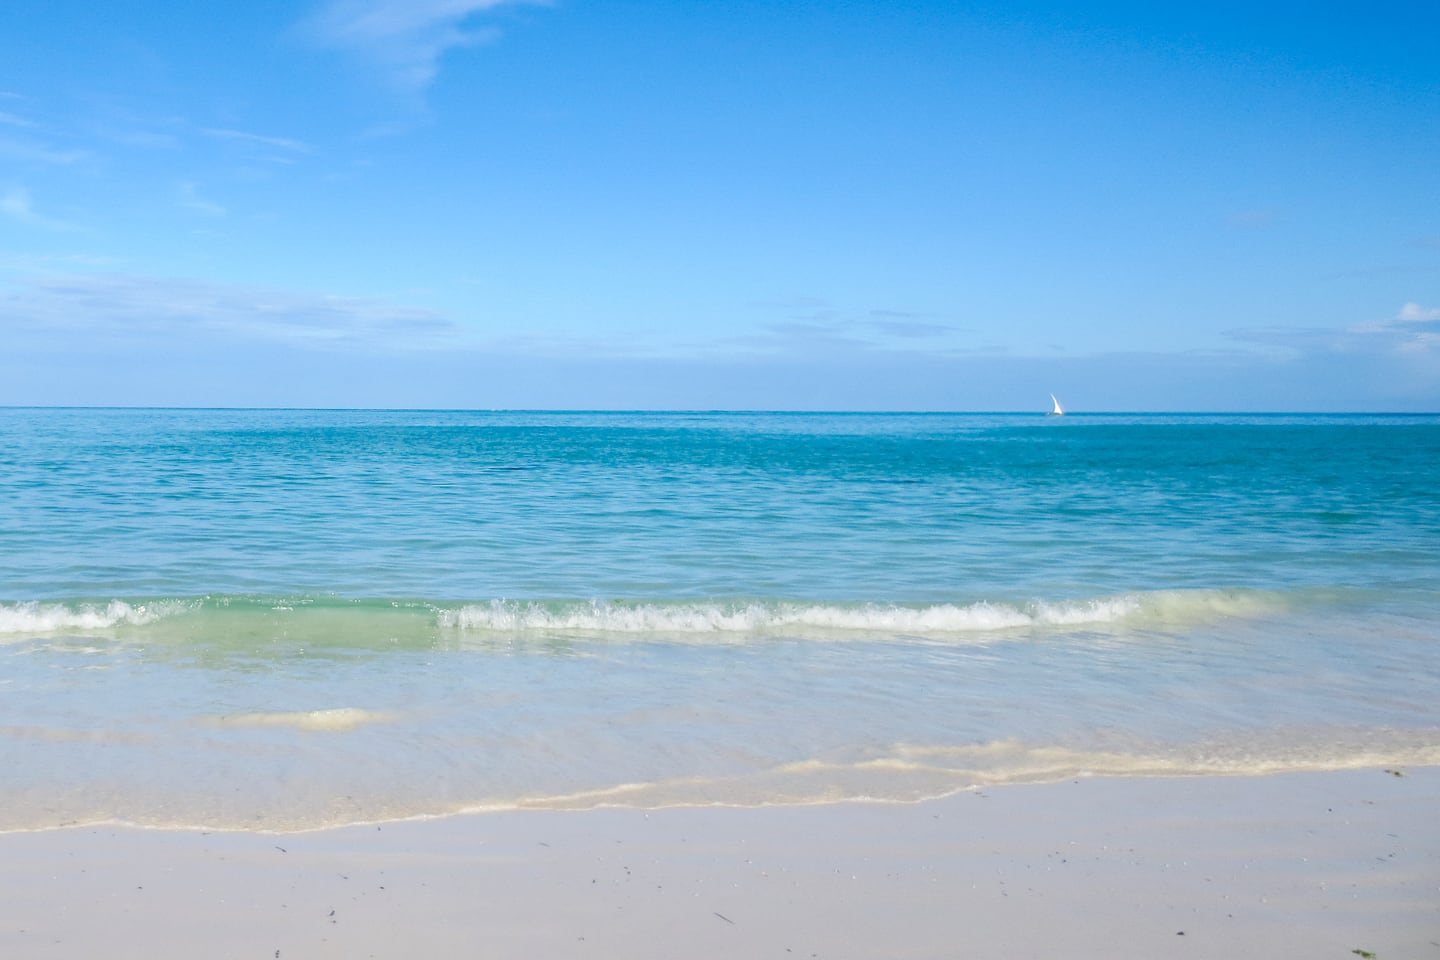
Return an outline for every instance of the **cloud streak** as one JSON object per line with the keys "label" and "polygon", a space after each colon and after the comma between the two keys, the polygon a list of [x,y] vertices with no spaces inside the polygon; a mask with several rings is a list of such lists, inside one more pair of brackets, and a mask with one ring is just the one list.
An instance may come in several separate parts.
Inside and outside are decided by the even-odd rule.
{"label": "cloud streak", "polygon": [[211,217],[224,217],[227,213],[227,209],[222,205],[214,202],[203,197],[194,183],[187,181],[179,184],[177,190],[178,202],[181,207],[195,213]]}
{"label": "cloud streak", "polygon": [[202,128],[200,132],[210,138],[276,149],[294,153],[310,153],[312,148],[307,144],[294,139],[262,135],[230,129]]}
{"label": "cloud streak", "polygon": [[8,137],[0,136],[0,155],[26,164],[51,167],[71,166],[85,160],[90,156],[86,151],[75,149],[57,149],[26,137]]}
{"label": "cloud streak", "polygon": [[12,283],[9,294],[0,293],[0,329],[42,337],[75,334],[132,341],[157,338],[166,343],[213,339],[286,343],[297,346],[386,350],[428,350],[451,346],[460,339],[460,327],[437,311],[360,298],[309,294],[195,280],[107,274],[70,273],[24,277]]}
{"label": "cloud streak", "polygon": [[306,32],[321,45],[354,53],[379,66],[391,84],[404,92],[419,93],[429,86],[438,72],[440,58],[449,50],[492,41],[499,33],[498,28],[474,24],[475,18],[498,8],[536,0],[329,0],[305,26]]}
{"label": "cloud streak", "polygon": [[53,231],[67,231],[75,229],[73,225],[65,221],[44,215],[35,210],[29,192],[21,188],[12,188],[0,195],[0,213],[12,220],[25,225]]}
{"label": "cloud streak", "polygon": [[960,328],[930,319],[924,314],[906,310],[880,308],[858,311],[840,309],[821,298],[803,297],[790,300],[755,302],[752,307],[765,313],[780,312],[782,317],[761,322],[753,333],[745,333],[724,338],[717,346],[764,354],[801,353],[816,350],[835,352],[910,352],[943,353],[958,349],[957,339],[963,332]]}
{"label": "cloud streak", "polygon": [[1390,318],[1354,324],[1348,328],[1288,327],[1250,328],[1230,331],[1228,336],[1241,342],[1266,348],[1271,355],[1290,362],[1312,362],[1320,358],[1368,355],[1376,357],[1387,357],[1406,364],[1409,372],[1433,384],[1440,379],[1440,308],[1431,308],[1409,301]]}
{"label": "cloud streak", "polygon": [[1409,302],[1402,307],[1396,318],[1396,322],[1404,324],[1421,323],[1431,323],[1440,320],[1440,308],[1425,308],[1414,302]]}

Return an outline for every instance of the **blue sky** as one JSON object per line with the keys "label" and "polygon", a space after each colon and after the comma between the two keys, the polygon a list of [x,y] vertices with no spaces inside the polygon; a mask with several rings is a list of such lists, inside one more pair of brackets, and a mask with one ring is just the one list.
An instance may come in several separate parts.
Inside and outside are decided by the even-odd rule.
{"label": "blue sky", "polygon": [[1052,390],[1073,410],[1440,410],[1440,70],[1433,52],[1440,7],[1423,4],[1162,4],[353,0],[192,5],[15,0],[0,7],[0,404],[1044,410]]}

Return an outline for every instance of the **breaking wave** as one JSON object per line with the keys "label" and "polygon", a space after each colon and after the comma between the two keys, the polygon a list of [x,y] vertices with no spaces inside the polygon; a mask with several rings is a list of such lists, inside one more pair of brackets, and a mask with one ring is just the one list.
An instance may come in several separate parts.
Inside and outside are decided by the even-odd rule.
{"label": "breaking wave", "polygon": [[945,603],[918,605],[867,603],[845,604],[781,602],[673,602],[667,603],[494,601],[438,610],[437,619],[442,628],[503,633],[554,632],[587,632],[625,634],[736,634],[799,630],[903,634],[924,636],[1052,627],[1096,627],[1125,622],[1179,621],[1231,616],[1255,616],[1283,606],[1278,598],[1219,591],[1174,591],[1063,601]]}
{"label": "breaking wave", "polygon": [[1137,611],[1139,604],[1136,598],[1124,597],[1075,603],[1037,603],[1020,606],[987,603],[914,606],[765,603],[720,604],[714,603],[667,604],[637,603],[548,604],[529,602],[499,601],[439,611],[439,622],[442,627],[502,632],[556,631],[590,631],[612,633],[745,633],[791,628],[876,632],[933,633],[964,632],[1044,625],[1072,625],[1113,622]]}
{"label": "breaking wave", "polygon": [[776,600],[492,600],[476,602],[364,599],[311,596],[212,596],[184,599],[85,601],[27,601],[0,603],[0,637],[82,634],[181,642],[283,638],[337,646],[427,643],[446,633],[472,636],[575,635],[642,636],[701,639],[770,634],[801,634],[818,637],[864,634],[923,637],[1069,628],[1104,632],[1114,626],[1180,626],[1226,618],[1265,616],[1307,602],[1300,595],[1257,591],[1195,590],[1133,593],[1080,599],[919,603],[835,602]]}
{"label": "breaking wave", "polygon": [[46,603],[35,601],[0,604],[0,635],[46,633],[67,630],[77,631],[104,630],[120,626],[144,626],[193,606],[183,601],[165,601],[133,604],[122,600],[113,600],[106,603]]}

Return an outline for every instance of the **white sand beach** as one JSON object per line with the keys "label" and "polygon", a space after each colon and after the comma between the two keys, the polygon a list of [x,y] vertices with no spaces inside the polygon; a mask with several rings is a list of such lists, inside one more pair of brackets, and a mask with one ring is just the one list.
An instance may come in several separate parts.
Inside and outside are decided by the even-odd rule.
{"label": "white sand beach", "polygon": [[803,807],[507,812],[279,835],[88,827],[0,836],[0,955],[9,958],[138,958],[493,957],[661,958],[1222,957],[1440,957],[1440,767],[1224,778],[1094,779],[978,790],[922,804],[844,804]]}

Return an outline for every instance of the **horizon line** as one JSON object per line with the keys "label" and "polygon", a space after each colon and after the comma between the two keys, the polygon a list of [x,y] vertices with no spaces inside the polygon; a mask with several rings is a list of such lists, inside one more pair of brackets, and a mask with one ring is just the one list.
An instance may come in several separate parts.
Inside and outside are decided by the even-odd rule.
{"label": "horizon line", "polygon": [[[130,404],[0,404],[0,410],[226,411],[237,412],[336,412],[419,413],[636,414],[740,414],[838,416],[946,416],[1021,415],[1052,416],[1051,412],[1038,408],[1005,410],[907,409],[704,408],[584,408],[466,407],[302,406]],[[1067,410],[1062,416],[1418,416],[1424,417],[1440,416],[1440,410],[1218,410],[1152,409],[1148,410]]]}

